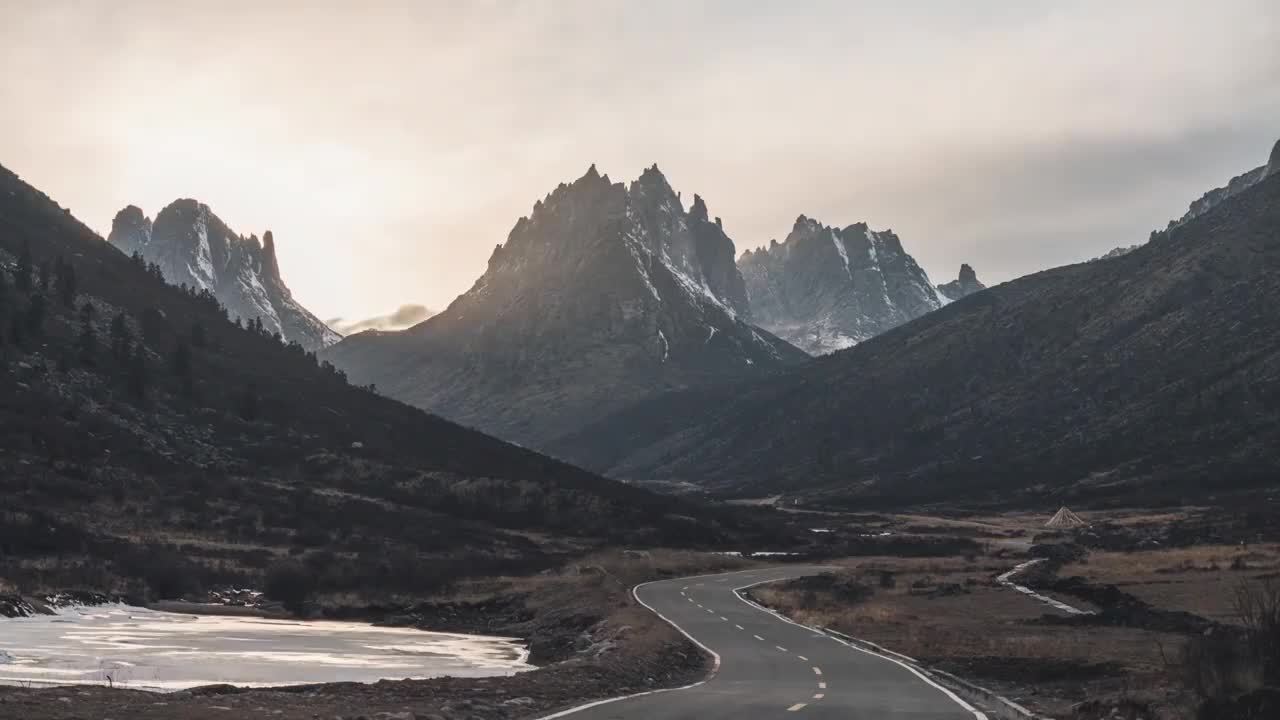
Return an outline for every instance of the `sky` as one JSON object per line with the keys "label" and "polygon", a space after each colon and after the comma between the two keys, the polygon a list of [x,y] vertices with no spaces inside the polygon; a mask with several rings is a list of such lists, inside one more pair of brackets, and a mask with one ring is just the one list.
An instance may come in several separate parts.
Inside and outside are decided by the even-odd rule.
{"label": "sky", "polygon": [[296,298],[322,318],[384,319],[408,304],[441,309],[483,273],[488,256],[539,197],[595,165],[615,180],[631,180],[655,161],[687,202],[699,192],[741,250],[783,239],[799,213],[839,226],[861,221],[894,230],[936,283],[952,279],[964,261],[989,285],[1143,241],[1201,193],[1263,163],[1280,133],[1280,4],[1273,0],[936,2],[688,0],[377,1],[0,0],[0,161],[105,235],[116,210],[135,203],[151,216],[177,197],[197,197],[242,235],[273,229],[283,273]]}

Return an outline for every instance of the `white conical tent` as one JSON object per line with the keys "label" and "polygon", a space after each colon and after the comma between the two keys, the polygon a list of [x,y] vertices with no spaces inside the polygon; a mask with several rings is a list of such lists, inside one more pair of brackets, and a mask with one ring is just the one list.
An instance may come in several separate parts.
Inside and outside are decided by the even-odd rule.
{"label": "white conical tent", "polygon": [[1076,514],[1063,505],[1057,512],[1046,524],[1046,527],[1055,528],[1076,528],[1085,526],[1087,523]]}

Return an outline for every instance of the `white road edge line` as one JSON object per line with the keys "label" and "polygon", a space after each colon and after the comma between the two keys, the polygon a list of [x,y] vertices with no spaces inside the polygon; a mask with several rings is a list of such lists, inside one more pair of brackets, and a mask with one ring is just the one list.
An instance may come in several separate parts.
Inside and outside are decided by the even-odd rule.
{"label": "white road edge line", "polygon": [[813,696],[812,700],[820,700],[824,699],[825,695],[822,693],[818,693]]}
{"label": "white road edge line", "polygon": [[[638,592],[641,587],[660,582],[667,582],[667,580],[655,580],[633,586],[631,593],[634,599],[642,606],[673,627],[701,649],[712,656],[713,664],[711,672],[703,680],[680,687],[651,690],[591,702],[537,718],[536,720],[551,720],[571,715],[584,710],[637,697],[685,690],[700,686],[713,679],[718,672],[721,664],[720,656],[665,616],[639,598]],[[717,575],[708,573],[708,575],[690,576],[686,580]],[[727,573],[719,573],[735,575],[745,571]]]}
{"label": "white road edge line", "polygon": [[808,658],[802,655],[797,655],[798,658],[803,661],[808,662]]}
{"label": "white road edge line", "polygon": [[764,638],[758,635],[753,635],[754,638],[759,641],[764,641]]}
{"label": "white road edge line", "polygon": [[818,684],[818,688],[821,689],[826,689],[827,687],[827,683],[825,682],[819,682]]}
{"label": "white road edge line", "polygon": [[785,653],[790,651],[788,649],[782,646],[778,645],[774,646],[780,651]]}
{"label": "white road edge line", "polygon": [[744,630],[744,627],[740,625],[737,625],[735,624],[736,629],[741,630],[739,631]]}
{"label": "white road edge line", "polygon": [[820,676],[822,675],[822,671],[821,668],[815,666],[811,668],[815,674],[815,675]]}
{"label": "white road edge line", "polygon": [[894,663],[904,668],[932,687],[941,692],[964,709],[972,713],[976,720],[988,720],[987,716],[947,688],[939,684],[910,665],[896,659],[868,651],[856,645],[822,632],[815,628],[798,623],[768,608],[762,606],[744,597],[740,592],[752,587],[779,581],[775,579],[761,581],[733,589],[734,594],[744,603],[756,609],[769,614],[786,623],[826,636],[852,649],[870,656]]}

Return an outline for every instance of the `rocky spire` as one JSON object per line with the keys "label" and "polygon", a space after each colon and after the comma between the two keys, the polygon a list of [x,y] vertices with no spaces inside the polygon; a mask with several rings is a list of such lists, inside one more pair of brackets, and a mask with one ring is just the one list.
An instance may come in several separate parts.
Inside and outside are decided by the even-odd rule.
{"label": "rocky spire", "polygon": [[1272,175],[1280,172],[1280,140],[1278,140],[1274,146],[1269,157],[1268,163],[1264,172],[1264,177],[1268,177]]}
{"label": "rocky spire", "polygon": [[262,240],[263,244],[262,261],[263,274],[276,279],[280,279],[280,274],[273,234],[271,230],[267,230],[264,235]]}
{"label": "rocky spire", "polygon": [[693,203],[689,211],[691,219],[702,221],[708,221],[708,211],[705,202],[700,195],[695,194]]}
{"label": "rocky spire", "polygon": [[129,205],[118,212],[112,221],[112,228],[108,238],[109,242],[117,247],[127,255],[142,251],[150,241],[152,232],[152,222],[137,206]]}
{"label": "rocky spire", "polygon": [[978,280],[975,272],[969,264],[965,263],[961,265],[957,280],[939,285],[938,290],[950,300],[954,301],[984,289],[986,286]]}

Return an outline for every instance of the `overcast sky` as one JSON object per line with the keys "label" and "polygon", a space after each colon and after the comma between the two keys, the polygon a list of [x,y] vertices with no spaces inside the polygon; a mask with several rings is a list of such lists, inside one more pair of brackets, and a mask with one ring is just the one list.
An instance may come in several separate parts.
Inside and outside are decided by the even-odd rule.
{"label": "overcast sky", "polygon": [[118,208],[135,203],[152,216],[175,197],[198,197],[241,234],[273,229],[286,279],[299,299],[321,317],[357,318],[388,313],[408,302],[441,308],[479,276],[492,249],[539,197],[594,163],[616,180],[630,180],[655,161],[687,201],[700,192],[741,250],[784,237],[798,213],[840,226],[862,220],[896,231],[936,283],[953,278],[960,262],[970,262],[988,283],[1101,254],[1112,247],[1140,242],[1204,191],[1262,163],[1280,132],[1280,1],[953,2],[562,0],[518,2],[279,2],[0,0],[0,160],[105,235]]}

